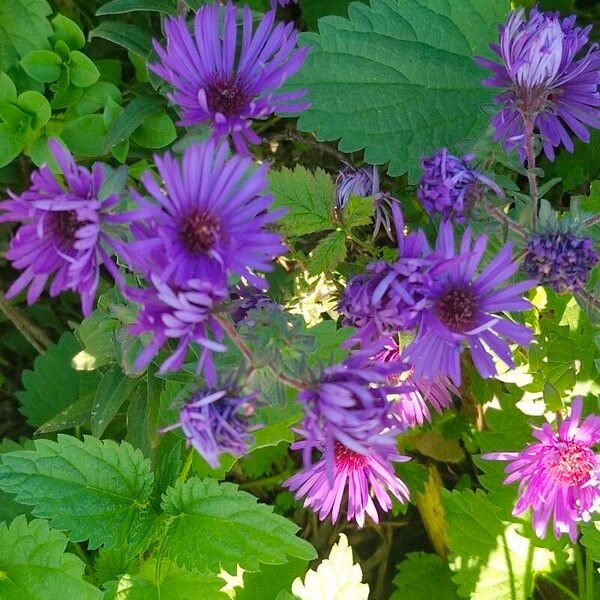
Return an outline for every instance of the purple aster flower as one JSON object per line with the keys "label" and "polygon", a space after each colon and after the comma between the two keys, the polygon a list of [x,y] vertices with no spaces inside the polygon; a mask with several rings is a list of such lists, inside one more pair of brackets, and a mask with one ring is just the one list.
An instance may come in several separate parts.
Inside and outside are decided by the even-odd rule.
{"label": "purple aster flower", "polygon": [[78,293],[81,297],[82,312],[87,315],[91,312],[99,280],[100,266],[104,265],[112,276],[119,282],[121,274],[109,254],[122,247],[109,232],[110,228],[134,219],[151,217],[155,211],[144,202],[140,210],[132,213],[112,213],[119,200],[119,194],[113,193],[103,199],[98,198],[105,176],[103,166],[99,163],[94,164],[91,171],[77,164],[70,153],[56,139],[50,139],[49,146],[52,154],[63,174],[64,186],[46,165],[33,172],[29,189],[20,195],[9,193],[10,199],[0,203],[0,222],[21,222],[6,254],[13,267],[23,271],[5,294],[10,299],[28,287],[26,300],[30,305],[36,302],[49,279],[53,279],[48,293],[53,297],[67,290]]}
{"label": "purple aster flower", "polygon": [[[375,523],[379,522],[377,504],[383,512],[388,512],[392,506],[391,494],[403,503],[408,501],[410,493],[403,481],[396,476],[392,462],[405,462],[411,459],[393,452],[381,456],[375,453],[367,455],[357,453],[337,441],[334,444],[334,472],[333,479],[329,476],[325,457],[321,459],[307,469],[293,476],[284,483],[299,499],[305,496],[304,506],[312,508],[323,522],[330,514],[333,524],[338,520],[342,503],[347,487],[347,521],[355,520],[361,528],[364,524],[367,513]],[[292,445],[293,449],[305,449],[306,442],[301,441]]]}
{"label": "purple aster flower", "polygon": [[428,287],[423,291],[428,305],[421,311],[418,331],[415,338],[404,351],[404,359],[414,367],[414,377],[432,382],[439,377],[446,377],[459,387],[461,380],[460,357],[464,344],[468,345],[473,362],[482,377],[492,377],[497,372],[492,353],[510,367],[514,366],[507,339],[521,346],[527,346],[532,338],[531,329],[500,316],[500,311],[527,311],[532,305],[521,296],[537,283],[530,280],[503,287],[499,287],[517,271],[518,265],[511,260],[512,244],[507,243],[480,274],[475,274],[487,246],[487,236],[481,235],[473,243],[471,229],[466,229],[458,253],[456,253],[453,224],[445,220],[441,225],[435,251],[432,256],[436,263],[429,272]]}
{"label": "purple aster flower", "polygon": [[420,315],[427,302],[423,295],[429,262],[424,256],[428,250],[427,243],[422,232],[404,235],[402,215],[398,206],[394,204],[393,209],[399,253],[399,258],[393,263],[378,261],[370,263],[367,267],[367,273],[357,275],[350,280],[341,297],[338,309],[343,318],[343,325],[358,327],[353,339],[364,345],[377,339],[392,336],[399,331],[409,330],[415,327]]}
{"label": "purple aster flower", "polygon": [[148,287],[142,289],[124,288],[125,297],[141,305],[137,320],[129,329],[130,333],[136,337],[150,332],[152,338],[135,362],[136,369],[141,370],[147,366],[169,339],[177,340],[177,345],[173,353],[161,365],[160,372],[176,371],[181,368],[186,358],[190,344],[194,343],[199,345],[201,349],[200,359],[197,366],[197,372],[203,370],[208,386],[214,385],[216,375],[211,352],[225,352],[226,346],[219,343],[223,336],[223,332],[218,322],[213,315],[215,308],[228,297],[226,282],[215,283],[214,281],[190,280],[183,286],[177,286],[163,282],[159,277],[152,275],[148,281]]}
{"label": "purple aster flower", "polygon": [[430,216],[440,214],[443,219],[452,220],[460,223],[464,222],[466,213],[475,204],[485,188],[491,188],[500,198],[504,195],[502,191],[494,182],[477,171],[469,167],[467,163],[474,159],[474,155],[470,154],[461,159],[449,154],[447,148],[443,148],[431,156],[422,160],[421,164],[423,174],[417,190],[417,196]]}
{"label": "purple aster flower", "polygon": [[170,431],[181,427],[187,439],[188,445],[192,445],[213,469],[219,468],[219,456],[224,453],[239,457],[247,453],[254,440],[250,432],[257,427],[251,425],[250,418],[253,413],[253,402],[257,394],[243,395],[231,389],[198,390],[181,409],[179,422],[165,428],[161,432]]}
{"label": "purple aster flower", "polygon": [[348,165],[344,170],[340,171],[336,181],[337,193],[336,210],[339,212],[343,211],[351,196],[366,197],[373,195],[375,192],[375,180],[379,179],[376,167],[362,167],[355,169]]}
{"label": "purple aster flower", "polygon": [[261,138],[251,130],[252,119],[263,119],[275,113],[297,113],[307,108],[308,104],[300,102],[307,90],[279,92],[278,88],[302,67],[309,47],[297,48],[297,36],[292,23],[274,25],[275,11],[267,12],[254,33],[252,11],[245,5],[241,17],[241,37],[238,25],[239,10],[229,1],[224,8],[217,3],[201,7],[195,15],[194,32],[192,37],[184,17],[169,19],[164,22],[167,44],[166,51],[154,40],[154,46],[161,62],[149,65],[149,69],[170,83],[175,89],[169,97],[180,109],[182,116],[181,125],[188,127],[209,121],[216,137],[231,135],[238,152],[247,152],[247,143],[260,144]]}
{"label": "purple aster flower", "polygon": [[590,520],[592,514],[600,509],[600,457],[592,448],[600,442],[600,416],[590,415],[580,424],[582,397],[577,397],[573,403],[570,414],[558,427],[556,433],[547,422],[532,434],[539,441],[531,444],[520,452],[487,453],[481,457],[488,460],[508,460],[506,484],[519,481],[519,497],[513,511],[513,515],[521,515],[531,507],[535,534],[541,538],[545,538],[549,520],[553,520],[554,535],[558,539],[566,532],[573,542],[577,542],[577,522]]}
{"label": "purple aster flower", "polygon": [[[223,274],[236,273],[252,284],[264,288],[267,283],[253,271],[271,271],[271,260],[286,251],[280,235],[266,228],[282,215],[283,211],[267,212],[273,200],[267,192],[267,165],[253,170],[251,158],[237,155],[227,158],[228,150],[226,145],[209,141],[189,147],[180,162],[168,153],[162,157],[154,156],[158,171],[164,183],[164,190],[157,183],[149,171],[141,178],[147,190],[163,208],[152,227],[134,227],[133,232],[136,239],[130,245],[130,253],[135,259],[135,265],[144,275],[157,274],[164,281],[172,281],[183,286],[191,279],[212,281],[221,279]],[[133,197],[139,198],[139,194],[132,190]],[[165,264],[157,271],[160,263]]]}
{"label": "purple aster flower", "polygon": [[600,81],[600,52],[596,43],[583,50],[588,42],[591,25],[583,29],[575,26],[576,17],[573,15],[561,20],[558,12],[541,12],[534,8],[526,22],[524,8],[510,13],[506,24],[499,27],[500,43],[489,46],[501,59],[501,65],[480,57],[476,61],[493,72],[493,76],[483,82],[487,85],[506,89],[496,99],[502,108],[492,121],[495,128],[495,140],[504,140],[505,149],[517,148],[524,161],[524,116],[533,119],[534,129],[540,133],[545,153],[550,160],[554,160],[554,148],[562,143],[569,152],[573,151],[571,132],[586,143],[591,139],[587,127],[600,128],[600,121],[598,85]]}
{"label": "purple aster flower", "polygon": [[394,422],[390,416],[387,395],[386,378],[387,371],[377,369],[375,364],[363,368],[341,364],[325,368],[319,381],[298,393],[298,401],[305,406],[305,416],[302,426],[302,432],[306,440],[304,447],[304,460],[307,467],[311,462],[311,448],[324,448],[324,456],[333,477],[334,447],[336,441],[358,454],[369,455],[377,452],[385,454],[395,449],[395,438],[392,429]]}
{"label": "purple aster flower", "polygon": [[553,232],[536,235],[528,244],[523,267],[527,274],[539,280],[540,284],[549,286],[557,293],[577,292],[584,288],[588,280],[591,271],[598,261],[598,254],[594,249],[592,240],[588,237],[579,237],[571,233]]}
{"label": "purple aster flower", "polygon": [[286,6],[290,4],[297,4],[299,0],[270,0],[270,5],[271,3],[272,8],[274,8],[278,5],[283,6],[281,7]]}
{"label": "purple aster flower", "polygon": [[[388,398],[392,403],[390,408],[392,416],[396,417],[402,428],[422,426],[426,422],[431,422],[430,406],[439,414],[452,406],[452,394],[460,397],[460,391],[447,379],[439,377],[431,382],[421,379],[416,379],[413,374],[413,369],[407,365],[405,371],[399,374],[390,375],[390,381],[394,385]],[[386,348],[375,356],[376,360],[384,362],[398,362],[402,361],[401,351],[398,345],[389,341]]]}

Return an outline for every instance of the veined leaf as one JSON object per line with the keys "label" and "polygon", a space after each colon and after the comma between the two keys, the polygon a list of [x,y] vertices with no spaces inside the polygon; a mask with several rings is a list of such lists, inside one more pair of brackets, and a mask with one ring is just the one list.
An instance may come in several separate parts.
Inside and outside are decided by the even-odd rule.
{"label": "veined leaf", "polygon": [[430,600],[435,597],[445,600],[457,600],[458,596],[456,588],[451,578],[451,572],[445,560],[438,555],[413,552],[407,555],[405,560],[398,565],[399,571],[394,580],[396,589],[389,600]]}
{"label": "veined leaf", "polygon": [[114,14],[122,14],[141,11],[154,12],[158,12],[168,14],[175,14],[177,11],[177,5],[175,0],[112,0],[102,6],[96,11],[96,15],[99,16]]}
{"label": "veined leaf", "polygon": [[125,48],[133,52],[142,58],[146,59],[152,50],[151,35],[148,31],[136,25],[114,21],[105,21],[89,33],[89,39],[96,37],[100,37]]}

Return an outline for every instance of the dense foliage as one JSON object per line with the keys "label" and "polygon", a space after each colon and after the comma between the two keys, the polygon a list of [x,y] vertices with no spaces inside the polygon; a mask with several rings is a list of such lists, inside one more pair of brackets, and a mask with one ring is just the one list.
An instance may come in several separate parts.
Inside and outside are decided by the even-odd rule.
{"label": "dense foliage", "polygon": [[600,596],[600,153],[600,11],[588,0],[543,0],[538,4],[492,0],[109,0],[3,0],[0,6],[0,215],[2,248],[0,446],[0,600],[59,599],[415,600],[435,598],[591,600]]}

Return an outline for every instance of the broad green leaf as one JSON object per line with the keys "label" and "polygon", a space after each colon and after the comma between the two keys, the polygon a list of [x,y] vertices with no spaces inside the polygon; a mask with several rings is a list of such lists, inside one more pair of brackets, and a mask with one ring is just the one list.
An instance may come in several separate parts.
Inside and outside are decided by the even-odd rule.
{"label": "broad green leaf", "polygon": [[76,109],[80,115],[91,114],[104,109],[110,97],[115,103],[120,104],[122,100],[122,95],[118,87],[111,83],[103,81],[99,81],[84,90],[79,101],[77,102]]}
{"label": "broad green leaf", "polygon": [[226,583],[214,573],[207,573],[191,572],[179,567],[170,561],[161,559],[157,567],[157,560],[153,559],[144,563],[140,572],[134,575],[124,575],[117,581],[111,582],[105,586],[106,592],[104,600],[227,600],[228,596],[219,591]]}
{"label": "broad green leaf", "polygon": [[162,103],[159,97],[153,96],[138,96],[132,100],[118,116],[114,120],[110,126],[106,142],[107,147],[111,147],[121,142],[126,139],[139,127],[144,123],[146,119],[157,113],[161,109]]}
{"label": "broad green leaf", "polygon": [[[327,0],[327,3],[320,0],[302,0],[301,6],[302,10],[302,17],[306,22],[309,29],[313,30],[317,30],[317,20],[324,16],[337,15],[347,17],[348,13],[348,7],[350,3],[357,0]],[[369,0],[358,0],[367,5]]]}
{"label": "broad green leaf", "polygon": [[280,171],[271,171],[269,174],[270,190],[275,199],[274,207],[287,209],[286,215],[278,222],[278,226],[283,234],[287,236],[300,236],[314,232],[330,230],[336,227],[330,216],[332,210],[335,203],[335,187],[330,175],[318,168],[314,174],[299,164],[294,170],[284,168]]}
{"label": "broad green leaf", "polygon": [[50,5],[44,0],[1,0],[0,5],[0,71],[6,71],[18,63],[20,58],[36,50],[49,49],[48,37],[53,33],[51,25],[46,17],[52,13]]}
{"label": "broad green leaf", "polygon": [[17,97],[17,92],[16,87],[14,83],[9,76],[5,73],[0,73],[0,102],[12,102],[16,101]]}
{"label": "broad green leaf", "polygon": [[70,405],[66,408],[38,427],[35,434],[40,436],[46,434],[58,431],[62,431],[89,424],[93,398],[91,394]]}
{"label": "broad green leaf", "polygon": [[154,149],[162,148],[170,144],[176,139],[177,135],[174,123],[170,117],[165,111],[161,110],[145,119],[143,123],[132,133],[131,138],[137,144],[144,147]]}
{"label": "broad green leaf", "polygon": [[580,542],[586,547],[586,552],[590,553],[595,562],[600,563],[600,522],[595,522],[591,522],[586,524],[581,527],[583,534]]}
{"label": "broad green leaf", "polygon": [[494,92],[480,83],[487,73],[474,63],[473,57],[489,53],[488,44],[497,39],[497,25],[505,20],[509,5],[505,0],[465,0],[458,2],[442,2],[438,0],[371,0],[371,7],[356,2],[349,6],[349,20],[338,17],[323,17],[319,22],[320,34],[306,34],[303,41],[313,47],[304,67],[290,85],[309,88],[311,106],[299,117],[298,128],[303,131],[315,131],[320,140],[340,139],[339,147],[344,153],[365,149],[365,160],[371,164],[389,163],[389,175],[398,175],[408,171],[411,181],[418,179],[420,158],[444,145],[455,151],[459,141],[481,136],[489,121],[480,106],[492,103]]}
{"label": "broad green leaf", "polygon": [[314,336],[316,341],[316,351],[311,353],[308,358],[310,364],[316,367],[320,364],[334,364],[342,361],[344,357],[348,354],[347,350],[341,347],[342,343],[354,333],[354,329],[349,327],[344,327],[338,328],[335,321],[331,320],[324,320],[308,329],[309,335]]}
{"label": "broad green leaf", "polygon": [[101,585],[112,580],[117,580],[123,575],[127,573],[136,573],[139,568],[139,558],[130,556],[129,549],[125,546],[122,547],[111,549],[100,548],[94,564],[94,571],[97,581]]}
{"label": "broad green leaf", "polygon": [[[532,592],[535,572],[552,572],[555,554],[546,548],[531,545],[536,543],[532,534],[529,539],[521,534],[519,525],[502,521],[498,515],[498,510],[481,490],[474,493],[469,490],[462,492],[443,490],[442,500],[448,523],[451,568],[454,572],[453,580],[459,587],[458,595],[473,600],[526,600]],[[528,562],[529,551],[533,554]]]}
{"label": "broad green leaf", "polygon": [[259,570],[259,563],[278,564],[286,562],[288,555],[306,560],[313,560],[317,556],[311,545],[296,535],[298,528],[295,524],[272,512],[272,506],[259,504],[254,496],[238,490],[236,486],[230,483],[220,484],[213,480],[201,480],[195,477],[184,483],[179,481],[174,488],[168,489],[163,498],[163,510],[171,517],[165,542],[165,552],[182,567],[201,570],[217,570],[222,567],[229,572],[234,572],[238,564],[245,570]]}
{"label": "broad green leaf", "polygon": [[96,308],[91,314],[82,321],[77,330],[77,335],[94,368],[98,368],[108,364],[116,362],[117,358],[114,343],[114,329],[120,325],[118,321],[108,316]]}
{"label": "broad green leaf", "polygon": [[354,227],[366,225],[370,225],[375,209],[374,199],[371,197],[360,197],[353,195],[351,195],[348,202],[344,208],[342,216],[342,223],[345,229],[349,230]]}
{"label": "broad green leaf", "polygon": [[309,275],[318,275],[322,273],[330,273],[345,259],[347,251],[346,246],[346,233],[340,229],[329,234],[319,242],[310,255],[308,266]]}
{"label": "broad green leaf", "polygon": [[77,51],[71,51],[70,58],[69,71],[71,82],[77,87],[86,88],[94,84],[100,78],[100,73],[91,59],[81,52]]}
{"label": "broad green leaf", "polygon": [[451,580],[451,572],[446,561],[437,555],[420,552],[412,552],[407,555],[405,560],[398,565],[398,573],[394,579],[396,589],[389,600],[430,600],[435,597],[444,600],[458,600],[457,588]]}
{"label": "broad green leaf", "polygon": [[81,29],[75,22],[61,14],[56,14],[51,21],[54,33],[53,36],[53,40],[56,41],[61,40],[72,50],[81,50],[85,45],[85,37],[83,32]]}
{"label": "broad green leaf", "polygon": [[59,434],[57,442],[43,439],[35,442],[36,451],[18,451],[0,455],[0,486],[4,491],[16,494],[17,501],[34,507],[33,512],[35,516],[50,519],[52,526],[58,529],[70,531],[70,538],[74,541],[89,540],[89,548],[95,548],[103,544],[107,547],[116,547],[125,542],[131,529],[149,501],[153,479],[149,462],[127,442],[101,441],[86,435],[83,442],[73,437]]}
{"label": "broad green leaf", "polygon": [[19,154],[23,148],[25,142],[24,135],[20,132],[16,131],[8,125],[0,122],[0,168],[3,167],[13,161]]}
{"label": "broad green leaf", "polygon": [[83,579],[85,565],[78,557],[64,552],[68,541],[62,533],[49,529],[47,521],[35,520],[28,524],[25,517],[19,517],[8,526],[4,523],[0,524],[0,597],[4,600],[52,600],[61,598],[77,600],[100,600],[102,593]]}
{"label": "broad green leaf", "polygon": [[79,400],[93,397],[99,382],[99,377],[97,373],[84,371],[76,371],[72,366],[72,359],[81,349],[78,345],[72,333],[64,333],[58,343],[49,347],[45,354],[35,358],[33,371],[27,370],[23,371],[22,379],[25,390],[16,394],[21,404],[21,412],[26,416],[29,423],[35,426],[40,426]]}
{"label": "broad green leaf", "polygon": [[89,33],[90,40],[96,37],[102,38],[127,49],[141,57],[147,59],[152,49],[152,35],[147,31],[136,25],[114,21],[105,21]]}
{"label": "broad green leaf", "polygon": [[261,565],[261,570],[258,572],[246,572],[243,576],[243,588],[237,588],[235,591],[235,600],[257,600],[276,599],[281,591],[286,591],[291,589],[293,581],[298,577],[303,577],[307,569],[307,561],[295,558],[291,558],[287,563],[280,565]]}
{"label": "broad green leaf", "polygon": [[175,14],[177,11],[177,5],[176,0],[112,0],[102,6],[96,11],[96,15],[99,16],[114,14],[122,14],[140,11],[157,12],[168,14]]}
{"label": "broad green leaf", "polygon": [[51,108],[47,99],[40,93],[33,90],[28,90],[19,95],[16,102],[16,105],[31,116],[30,124],[32,129],[39,129],[45,126],[51,118]]}
{"label": "broad green leaf", "polygon": [[[17,502],[12,495],[0,490],[0,522],[10,522],[20,515],[28,515],[30,512],[30,507]],[[9,452],[20,450],[33,444],[32,440],[27,440],[24,446],[10,439],[3,439],[0,443],[0,455]]]}
{"label": "broad green leaf", "polygon": [[[104,123],[103,116],[99,114],[91,114],[82,116],[68,122],[62,132],[61,137],[73,154],[88,157],[98,157],[106,154],[105,146],[107,137]],[[81,135],[83,131],[86,135]]]}
{"label": "broad green leaf", "polygon": [[99,438],[101,437],[105,430],[114,418],[123,404],[128,400],[138,386],[138,381],[130,378],[124,374],[119,366],[114,365],[103,375],[98,387],[94,401],[91,408],[91,419],[90,419],[92,435]]}
{"label": "broad green leaf", "polygon": [[54,52],[47,50],[38,50],[28,54],[21,60],[20,64],[28,75],[35,80],[44,83],[49,83],[57,80],[61,72],[62,59]]}

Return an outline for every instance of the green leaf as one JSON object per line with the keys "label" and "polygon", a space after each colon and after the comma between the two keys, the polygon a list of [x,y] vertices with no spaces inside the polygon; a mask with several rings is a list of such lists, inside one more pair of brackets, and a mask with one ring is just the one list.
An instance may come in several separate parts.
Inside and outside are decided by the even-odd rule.
{"label": "green leaf", "polygon": [[[24,505],[17,502],[12,495],[0,490],[0,522],[10,522],[20,515],[28,515],[30,512],[30,507]],[[33,442],[29,439],[22,445],[10,439],[5,439],[0,442],[0,455],[17,450],[21,450],[25,447],[29,446],[33,447]]]}
{"label": "green leaf", "polygon": [[[316,30],[317,26],[317,20],[324,16],[333,15],[337,15],[347,17],[349,4],[356,0],[328,0],[326,3],[321,0],[302,0],[302,17],[306,22],[309,29]],[[367,0],[359,0],[365,4],[369,4]]]}
{"label": "green leaf", "polygon": [[107,103],[109,98],[116,103],[120,104],[122,100],[122,95],[119,89],[112,83],[102,81],[98,81],[84,90],[79,101],[77,102],[76,109],[80,115],[92,114],[104,109]]}
{"label": "green leaf", "polygon": [[76,332],[82,344],[84,349],[92,358],[94,368],[98,368],[117,361],[114,343],[114,329],[120,324],[117,320],[109,317],[97,309],[82,321]]}
{"label": "green leaf", "polygon": [[107,147],[112,147],[126,139],[151,116],[155,114],[161,109],[162,103],[158,97],[154,96],[138,96],[131,101],[125,108],[123,112],[116,117],[110,126],[106,142]]}
{"label": "green leaf", "polygon": [[0,73],[0,102],[12,102],[16,101],[17,97],[17,92],[16,87],[14,83],[9,76],[5,73]]}
{"label": "green leaf", "polygon": [[31,127],[34,129],[39,129],[45,126],[51,118],[51,108],[47,99],[40,93],[32,90],[28,90],[19,95],[16,103],[18,107],[32,116],[31,123]]}
{"label": "green leaf", "polygon": [[[61,138],[69,148],[73,154],[86,157],[97,157],[106,154],[106,143],[107,135],[102,114],[91,114],[82,116],[68,122],[65,126],[61,134]],[[81,134],[85,131],[85,135]]]}
{"label": "green leaf", "polygon": [[84,54],[78,51],[71,51],[70,58],[69,70],[71,81],[76,87],[86,88],[94,84],[99,78],[101,74],[91,59]]}
{"label": "green leaf", "polygon": [[291,558],[287,563],[280,565],[261,565],[261,570],[258,572],[250,572],[244,573],[243,580],[243,588],[237,588],[235,591],[235,600],[257,600],[276,599],[281,591],[286,591],[291,589],[293,581],[298,577],[303,577],[307,569],[307,561],[295,558]]}
{"label": "green leaf", "polygon": [[82,600],[99,600],[102,596],[101,591],[83,580],[85,564],[73,554],[64,553],[68,540],[62,533],[50,530],[47,521],[35,520],[28,524],[25,517],[19,517],[8,526],[4,523],[0,524],[0,597],[4,600],[49,600],[63,598]]}
{"label": "green leaf", "polygon": [[375,205],[372,197],[360,197],[353,195],[351,195],[348,202],[344,208],[342,217],[343,225],[347,230],[358,226],[369,225],[375,211]]}
{"label": "green leaf", "polygon": [[42,435],[58,431],[63,431],[87,424],[89,423],[93,397],[89,395],[77,401],[66,408],[38,427],[35,433],[37,435]]}
{"label": "green leaf", "polygon": [[600,563],[600,522],[595,522],[593,521],[581,526],[582,534],[581,543],[586,547],[586,551],[591,554],[592,557],[595,562]]}
{"label": "green leaf", "polygon": [[314,174],[299,164],[293,171],[287,168],[269,173],[270,190],[275,198],[274,208],[285,208],[288,212],[279,222],[278,226],[283,234],[289,236],[300,236],[314,232],[330,230],[336,227],[331,218],[330,213],[335,203],[335,187],[330,175],[318,168]]}
{"label": "green leaf", "polygon": [[152,559],[144,563],[140,572],[134,575],[125,575],[118,581],[111,582],[105,586],[107,591],[104,600],[191,600],[196,598],[203,600],[227,600],[228,596],[219,591],[226,583],[214,573],[206,573],[192,572],[178,567],[170,561],[161,559],[159,567],[156,560]]}
{"label": "green leaf", "polygon": [[141,146],[148,148],[157,149],[162,148],[172,143],[177,137],[175,126],[171,118],[166,112],[162,110],[145,119],[141,126],[132,133],[131,138],[134,142]]}
{"label": "green leaf", "polygon": [[389,600],[430,600],[435,597],[441,600],[458,600],[457,590],[451,578],[451,572],[445,560],[434,554],[412,552],[407,555],[405,560],[398,565],[398,573],[394,580],[396,589]]}
{"label": "green leaf", "polygon": [[177,11],[177,5],[175,0],[112,0],[102,6],[96,11],[96,15],[99,16],[114,14],[122,14],[140,11],[157,12],[168,14],[175,14]]}
{"label": "green leaf", "polygon": [[63,530],[70,530],[70,539],[74,541],[89,540],[89,548],[95,548],[103,544],[108,547],[116,547],[126,542],[130,530],[143,511],[150,498],[153,479],[149,461],[143,458],[142,454],[126,442],[102,441],[86,436],[83,442],[73,437],[59,434],[56,442],[44,439],[35,441],[36,451],[17,451],[1,455],[0,476],[0,488],[10,493],[14,493],[18,502],[34,506],[33,513],[40,517],[50,519],[53,527]]}
{"label": "green leaf", "polygon": [[[473,600],[524,600],[530,597],[533,587],[534,573],[552,571],[555,554],[545,548],[531,545],[536,543],[532,536],[528,539],[519,532],[519,525],[501,521],[497,509],[480,489],[475,493],[469,490],[461,492],[443,490],[442,498],[448,524],[451,569],[455,572],[452,579],[459,587],[459,596]],[[532,552],[531,563],[528,562],[528,551]]]}
{"label": "green leaf", "polygon": [[15,130],[8,125],[0,122],[0,168],[3,167],[13,161],[20,153],[24,146],[25,140],[23,134]]}
{"label": "green leaf", "polygon": [[323,272],[328,273],[334,270],[345,258],[347,253],[346,246],[346,233],[340,229],[329,234],[319,242],[310,255],[308,266],[309,275],[318,275]]}
{"label": "green leaf", "polygon": [[477,55],[489,55],[488,44],[497,39],[497,25],[505,20],[509,5],[505,0],[466,0],[459,2],[441,2],[437,0],[371,0],[371,7],[356,3],[349,5],[349,20],[338,17],[324,17],[319,22],[320,35],[306,34],[304,40],[312,49],[301,72],[289,86],[309,89],[311,106],[299,117],[298,128],[303,131],[316,131],[320,140],[340,139],[340,151],[351,152],[365,148],[365,160],[371,164],[389,163],[389,175],[398,175],[408,171],[412,182],[419,178],[419,158],[444,145],[454,151],[461,140],[479,137],[490,122],[481,109],[481,105],[491,103],[494,92],[480,84],[486,73],[472,59]]}
{"label": "green leaf", "polygon": [[72,366],[72,358],[81,350],[72,333],[64,333],[58,343],[49,347],[45,354],[39,356],[35,359],[33,371],[27,370],[23,371],[22,379],[25,390],[16,394],[21,404],[21,412],[26,416],[29,423],[35,426],[41,425],[79,400],[93,396],[98,385],[99,377],[97,373],[84,371],[76,371]]}
{"label": "green leaf", "polygon": [[23,68],[28,75],[35,80],[44,83],[49,83],[57,80],[61,72],[62,60],[56,53],[48,50],[37,50],[25,56],[20,63]]}
{"label": "green leaf", "polygon": [[123,404],[127,401],[138,385],[137,381],[124,375],[120,367],[115,365],[103,375],[97,390],[96,395],[91,410],[91,431],[94,436],[100,438],[108,426],[114,418]]}
{"label": "green leaf", "polygon": [[83,32],[81,29],[75,22],[61,14],[56,14],[51,21],[54,32],[53,39],[56,41],[62,41],[72,50],[81,50],[85,45],[85,37]]}
{"label": "green leaf", "polygon": [[102,38],[125,48],[133,52],[143,58],[147,59],[152,49],[152,35],[147,31],[138,26],[131,24],[113,21],[105,21],[89,33],[90,40],[96,37]]}
{"label": "green leaf", "polygon": [[0,71],[6,71],[18,63],[20,58],[36,50],[49,48],[48,39],[52,32],[51,24],[46,18],[52,11],[50,5],[44,0],[1,0],[0,5]]}
{"label": "green leaf", "polygon": [[165,544],[166,553],[182,567],[200,570],[217,570],[222,567],[229,572],[235,572],[237,565],[247,570],[259,570],[259,562],[271,564],[280,564],[287,561],[287,555],[310,561],[316,557],[316,553],[310,544],[295,535],[298,529],[295,524],[272,512],[272,507],[258,503],[254,496],[238,490],[236,486],[230,483],[219,484],[213,480],[201,480],[194,477],[184,483],[180,481],[163,496],[163,510],[171,516]]}

